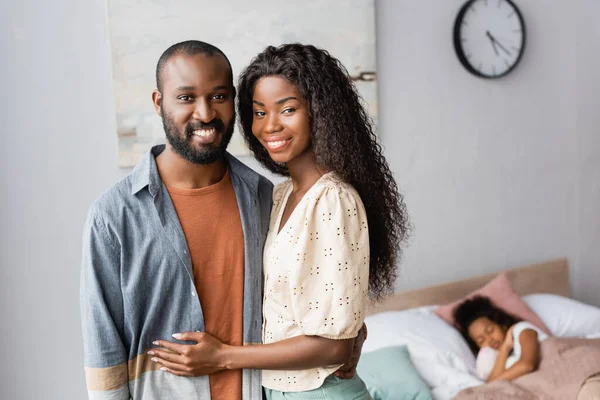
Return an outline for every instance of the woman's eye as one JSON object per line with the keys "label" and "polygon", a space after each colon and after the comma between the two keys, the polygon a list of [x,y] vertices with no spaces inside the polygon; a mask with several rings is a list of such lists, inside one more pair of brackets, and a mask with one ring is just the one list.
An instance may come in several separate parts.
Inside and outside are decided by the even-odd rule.
{"label": "woman's eye", "polygon": [[293,108],[287,108],[283,110],[282,113],[294,113],[292,112],[297,111]]}
{"label": "woman's eye", "polygon": [[264,116],[266,114],[262,111],[256,111],[254,112],[255,116],[260,117]]}

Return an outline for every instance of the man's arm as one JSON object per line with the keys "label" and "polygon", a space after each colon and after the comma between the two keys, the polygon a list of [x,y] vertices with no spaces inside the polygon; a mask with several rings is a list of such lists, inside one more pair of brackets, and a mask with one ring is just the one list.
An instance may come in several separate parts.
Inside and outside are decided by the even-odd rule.
{"label": "man's arm", "polygon": [[89,398],[95,400],[129,400],[127,354],[123,341],[124,323],[124,315],[120,279],[120,247],[96,212],[92,208],[86,222],[83,235],[83,250],[81,272],[80,299],[86,380]]}

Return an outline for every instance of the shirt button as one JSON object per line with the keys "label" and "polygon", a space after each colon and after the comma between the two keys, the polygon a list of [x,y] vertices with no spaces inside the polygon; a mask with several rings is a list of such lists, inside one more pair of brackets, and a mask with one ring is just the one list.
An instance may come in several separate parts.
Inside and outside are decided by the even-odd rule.
{"label": "shirt button", "polygon": [[194,298],[196,295],[196,294],[193,290],[191,293]]}

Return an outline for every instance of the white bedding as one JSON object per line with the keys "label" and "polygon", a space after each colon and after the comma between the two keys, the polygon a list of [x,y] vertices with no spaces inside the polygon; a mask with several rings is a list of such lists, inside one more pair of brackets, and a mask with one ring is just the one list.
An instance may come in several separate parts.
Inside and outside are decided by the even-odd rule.
{"label": "white bedding", "polygon": [[523,296],[523,299],[527,304],[542,320],[550,330],[554,336],[561,337],[600,337],[600,308],[579,302],[575,300],[552,294],[534,294]]}
{"label": "white bedding", "polygon": [[[433,313],[434,305],[401,311],[381,313],[367,317],[365,321],[368,327],[368,339],[362,348],[364,353],[387,347],[405,344],[408,348],[411,358],[416,370],[431,388],[433,396],[436,400],[450,400],[463,389],[484,383],[475,376],[475,359],[466,342],[456,330]],[[569,336],[592,338],[600,338],[600,308],[594,307],[560,296],[545,294],[535,294],[522,297],[524,300],[548,327],[554,336],[562,337]]]}
{"label": "white bedding", "polygon": [[458,331],[434,314],[431,307],[423,307],[403,311],[382,313],[367,317],[365,321],[368,328],[368,338],[363,345],[363,352],[369,352],[381,348],[406,344],[413,364],[417,371],[429,386],[435,399],[450,399],[461,390],[468,387],[476,386],[482,383],[474,374],[475,370],[475,358],[467,344]]}

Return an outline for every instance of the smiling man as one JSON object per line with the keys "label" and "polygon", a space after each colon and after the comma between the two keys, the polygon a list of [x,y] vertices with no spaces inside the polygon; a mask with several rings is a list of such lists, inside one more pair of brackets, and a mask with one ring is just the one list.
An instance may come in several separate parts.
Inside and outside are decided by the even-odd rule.
{"label": "smiling man", "polygon": [[[84,231],[81,282],[81,309],[87,386],[90,399],[135,400],[173,399],[252,400],[263,398],[259,370],[214,371],[210,376],[187,376],[185,362],[190,361],[194,342],[187,342],[191,353],[179,354],[182,362],[172,373],[162,371],[152,356],[153,342],[159,339],[168,340],[178,332],[206,332],[231,345],[251,345],[262,341],[262,249],[268,229],[273,184],[225,152],[235,125],[235,91],[231,66],[227,58],[218,48],[200,41],[187,41],[170,46],[160,58],[156,70],[157,89],[151,94],[155,108],[162,121],[168,143],[151,149],[129,176],[107,190],[90,208]],[[353,359],[345,368],[352,374],[356,361],[356,350]]]}

